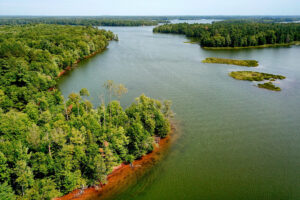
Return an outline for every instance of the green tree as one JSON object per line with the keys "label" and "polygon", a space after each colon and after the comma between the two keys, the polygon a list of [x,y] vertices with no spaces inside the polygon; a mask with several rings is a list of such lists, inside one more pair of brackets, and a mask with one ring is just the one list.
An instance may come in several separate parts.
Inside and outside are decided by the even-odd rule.
{"label": "green tree", "polygon": [[16,197],[11,187],[6,183],[0,183],[0,199],[3,200],[15,200],[16,198]]}
{"label": "green tree", "polygon": [[[86,96],[86,97],[90,96],[90,95],[89,91],[85,88],[82,88],[80,91],[80,95],[81,97]],[[88,111],[89,108],[90,110],[92,106],[90,102],[86,100],[85,99],[85,103],[84,101],[86,112]]]}
{"label": "green tree", "polygon": [[10,180],[10,171],[11,171],[9,167],[8,168],[7,160],[6,156],[0,151],[0,183],[9,182]]}
{"label": "green tree", "polygon": [[16,180],[16,182],[21,188],[22,195],[24,196],[26,190],[33,185],[34,181],[33,173],[32,172],[30,167],[28,165],[27,167],[27,162],[24,160],[19,160],[18,162],[17,160],[16,166],[14,170],[15,173],[17,177]]}
{"label": "green tree", "polygon": [[77,108],[77,116],[79,116],[79,111],[80,109],[79,104],[81,100],[81,98],[78,94],[74,93],[71,93],[69,96],[69,98],[70,102],[75,104]]}
{"label": "green tree", "polygon": [[[111,101],[112,94],[114,87],[115,89],[115,85],[113,80],[108,80],[108,81],[104,83],[103,87],[105,88],[109,95],[109,104]],[[109,117],[111,122],[111,110],[109,110]]]}
{"label": "green tree", "polygon": [[61,193],[56,189],[56,185],[54,181],[48,178],[44,178],[46,179],[38,179],[34,182],[33,187],[26,191],[26,193],[24,196],[25,199],[36,200],[50,200],[61,195]]}

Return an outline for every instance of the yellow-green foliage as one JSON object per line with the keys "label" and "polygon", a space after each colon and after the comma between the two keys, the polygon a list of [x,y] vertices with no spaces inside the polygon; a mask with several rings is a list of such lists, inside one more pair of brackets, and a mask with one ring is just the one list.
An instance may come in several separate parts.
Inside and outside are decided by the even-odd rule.
{"label": "yellow-green foliage", "polygon": [[266,82],[262,84],[258,84],[258,87],[261,88],[262,88],[275,91],[281,91],[281,88],[276,86],[271,82]]}
{"label": "yellow-green foliage", "polygon": [[95,110],[91,102],[87,100],[89,93],[87,89],[82,89],[79,94],[72,92],[66,100],[58,89],[49,89],[57,84],[57,75],[60,71],[91,54],[102,51],[115,36],[112,32],[91,27],[37,24],[39,25],[30,25],[0,26],[0,150],[0,199],[10,200],[15,199],[21,200],[52,199],[80,187],[93,185],[106,182],[106,177],[112,171],[113,167],[123,162],[130,162],[153,150],[153,137],[166,137],[170,129],[170,102],[161,103],[142,94],[126,111],[122,108],[119,101],[111,101],[112,94],[119,99],[128,91],[123,84],[114,84],[111,80],[104,84],[109,101],[107,107],[103,104]]}
{"label": "yellow-green foliage", "polygon": [[230,72],[229,75],[234,78],[240,80],[256,81],[260,81],[272,79],[281,79],[279,80],[285,79],[285,77],[281,75],[276,75],[265,73],[260,72],[246,71],[233,71],[235,72]]}
{"label": "yellow-green foliage", "polygon": [[202,61],[204,63],[210,63],[227,64],[237,65],[241,66],[254,67],[258,66],[258,61],[254,60],[241,60],[229,59],[221,58],[209,57]]}

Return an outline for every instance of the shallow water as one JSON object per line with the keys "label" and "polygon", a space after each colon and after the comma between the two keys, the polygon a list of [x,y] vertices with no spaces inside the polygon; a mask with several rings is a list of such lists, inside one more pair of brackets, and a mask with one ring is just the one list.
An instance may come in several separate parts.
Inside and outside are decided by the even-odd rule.
{"label": "shallow water", "polygon": [[[162,34],[152,34],[152,27],[107,27],[119,36],[120,42],[111,42],[108,49],[103,53],[80,63],[77,68],[70,72],[60,80],[59,87],[65,96],[72,92],[76,92],[85,87],[90,91],[92,104],[99,105],[99,96],[105,92],[102,86],[105,81],[110,79],[126,85],[129,91],[121,100],[122,105],[126,107],[138,96],[142,93],[161,100],[170,99],[173,103],[173,109],[176,114],[175,118],[180,124],[180,138],[173,143],[164,160],[155,165],[151,170],[142,176],[138,177],[124,190],[112,198],[117,199],[135,199],[142,200],[167,199],[300,199],[300,65],[300,47],[239,50],[214,51],[204,50],[197,45],[184,43],[187,39],[182,35]],[[275,92],[255,87],[253,82],[235,80],[228,76],[229,72],[235,70],[252,70],[284,75],[288,78],[276,84],[282,88],[282,92]],[[259,60],[259,68],[247,68],[229,65],[205,64],[200,62],[207,57],[216,57]]]}

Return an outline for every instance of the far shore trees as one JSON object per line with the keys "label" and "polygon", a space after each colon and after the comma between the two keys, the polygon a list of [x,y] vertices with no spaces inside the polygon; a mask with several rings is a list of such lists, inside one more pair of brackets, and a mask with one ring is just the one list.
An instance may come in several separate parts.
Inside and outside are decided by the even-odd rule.
{"label": "far shore trees", "polygon": [[212,24],[189,24],[185,23],[177,24],[167,24],[156,27],[153,30],[153,32],[158,33],[170,33],[183,34],[190,38],[197,41],[203,47],[210,49],[225,49],[253,47],[264,47],[295,44],[294,43],[300,40],[300,23],[261,23],[250,21],[232,21],[227,21],[215,22]]}

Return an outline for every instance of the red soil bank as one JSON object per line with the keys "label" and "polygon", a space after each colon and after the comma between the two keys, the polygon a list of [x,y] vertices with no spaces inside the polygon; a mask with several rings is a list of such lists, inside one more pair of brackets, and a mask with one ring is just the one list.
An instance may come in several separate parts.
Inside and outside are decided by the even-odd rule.
{"label": "red soil bank", "polygon": [[[140,159],[133,162],[133,168],[128,164],[122,164],[116,167],[110,175],[108,175],[108,183],[105,185],[95,187],[91,187],[84,190],[82,194],[80,194],[80,190],[76,190],[62,197],[56,198],[53,200],[77,200],[100,199],[105,199],[123,191],[132,183],[136,182],[137,177],[141,176],[163,157],[164,153],[169,148],[171,143],[174,139],[174,137],[170,137],[171,134],[165,138],[160,140],[159,144],[156,146],[152,152],[144,156]],[[172,129],[172,134],[174,131],[174,126]]]}

